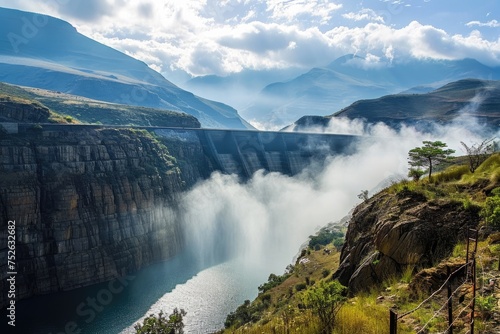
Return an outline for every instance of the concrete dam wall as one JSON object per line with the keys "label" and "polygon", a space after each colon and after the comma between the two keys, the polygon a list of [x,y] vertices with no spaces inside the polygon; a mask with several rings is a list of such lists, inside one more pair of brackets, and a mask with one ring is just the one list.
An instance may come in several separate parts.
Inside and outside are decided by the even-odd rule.
{"label": "concrete dam wall", "polygon": [[[182,224],[174,218],[179,195],[215,171],[239,175],[244,181],[259,169],[291,175],[298,173],[313,160],[320,161],[330,154],[348,153],[351,145],[358,137],[310,134],[248,131],[166,128],[125,128],[78,125],[41,125],[18,124],[11,133],[0,132],[0,234],[6,241],[8,221],[16,221],[16,299],[23,299],[31,296],[73,289],[110,280],[136,271],[152,263],[164,260],[177,254],[184,246]],[[0,304],[4,306],[7,300],[7,260],[0,263]],[[8,248],[0,248],[0,258],[7,258]]]}
{"label": "concrete dam wall", "polygon": [[213,162],[213,169],[226,174],[236,174],[245,179],[250,177],[257,171],[263,169],[270,172],[278,172],[288,175],[294,175],[300,172],[313,161],[321,161],[330,155],[347,154],[353,150],[353,144],[360,138],[356,136],[305,133],[271,132],[236,130],[181,129],[154,129],[153,131],[159,136],[168,140],[176,139],[184,142],[199,143],[207,157]]}

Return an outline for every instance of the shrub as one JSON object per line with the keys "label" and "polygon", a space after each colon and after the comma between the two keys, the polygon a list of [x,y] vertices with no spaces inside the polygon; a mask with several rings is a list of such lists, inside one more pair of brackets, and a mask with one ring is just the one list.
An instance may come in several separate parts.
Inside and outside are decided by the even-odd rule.
{"label": "shrub", "polygon": [[271,273],[268,278],[268,282],[265,283],[259,286],[258,289],[259,293],[263,293],[279,285],[283,282],[289,277],[290,277],[291,273],[287,273],[281,276]]}
{"label": "shrub", "polygon": [[410,168],[408,173],[408,177],[412,178],[412,180],[416,182],[420,180],[420,178],[426,173],[423,170],[414,168]]}
{"label": "shrub", "polygon": [[338,252],[339,251],[340,251],[344,244],[345,240],[345,238],[343,237],[339,238],[337,238],[333,240],[333,244]]}
{"label": "shrub", "polygon": [[299,259],[303,257],[307,254],[307,250],[306,249],[302,249],[301,253],[299,257]]}
{"label": "shrub", "polygon": [[264,305],[269,306],[271,302],[271,295],[269,294],[264,294],[260,296],[260,298],[263,304],[266,304]]}
{"label": "shrub", "polygon": [[322,272],[323,279],[324,278],[325,278],[330,274],[330,270],[326,269],[325,268]]}
{"label": "shrub", "polygon": [[[236,311],[230,313],[226,318],[224,325],[227,328],[234,327],[238,328],[245,324],[252,322],[257,322],[261,319],[262,315],[262,311],[266,309],[270,304],[261,301],[259,302],[251,303],[250,300],[245,300],[244,303],[237,308]],[[270,303],[270,298],[268,302]]]}
{"label": "shrub", "polygon": [[495,196],[487,198],[484,204],[484,206],[480,213],[483,218],[484,218],[486,223],[496,228],[500,228],[500,196],[496,195]]}
{"label": "shrub", "polygon": [[480,296],[476,297],[476,301],[478,308],[483,315],[489,315],[495,308],[497,303],[496,298],[492,295],[488,295],[490,296]]}
{"label": "shrub", "polygon": [[251,316],[249,310],[250,305],[250,301],[245,299],[244,304],[243,304],[238,307],[235,312],[231,312],[227,317],[225,323],[225,327],[228,328],[232,326],[233,325],[240,326],[245,323],[247,323],[251,321]]}
{"label": "shrub", "polygon": [[157,334],[161,333],[172,334],[182,334],[184,326],[183,318],[187,313],[182,309],[180,310],[176,308],[172,311],[174,312],[168,316],[168,319],[164,317],[163,310],[157,315],[159,316],[151,315],[144,319],[143,324],[138,324],[134,326],[137,334]]}
{"label": "shrub", "polygon": [[331,333],[334,327],[336,316],[346,299],[343,295],[346,288],[337,281],[328,281],[330,282],[321,281],[319,284],[306,291],[303,300],[304,304],[313,311],[314,314],[318,316],[323,327],[323,332],[327,333]]}
{"label": "shrub", "polygon": [[301,291],[305,290],[307,286],[306,283],[299,283],[295,285],[295,288],[297,292],[300,291]]}
{"label": "shrub", "polygon": [[[329,244],[333,242],[334,239],[339,238],[344,238],[344,234],[342,232],[338,231],[334,231],[323,229],[315,236],[310,236],[309,246],[310,248],[314,248],[316,251],[316,245],[324,246]],[[317,249],[319,250],[321,247]]]}

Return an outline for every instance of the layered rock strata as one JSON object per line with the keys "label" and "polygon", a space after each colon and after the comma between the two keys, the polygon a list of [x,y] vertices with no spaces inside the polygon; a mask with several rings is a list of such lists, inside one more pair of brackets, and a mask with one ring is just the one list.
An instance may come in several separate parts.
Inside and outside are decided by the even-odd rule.
{"label": "layered rock strata", "polygon": [[[16,243],[17,298],[22,299],[33,295],[71,289],[104,281],[135,271],[155,261],[165,259],[175,254],[182,247],[182,235],[179,224],[175,218],[176,196],[186,188],[175,158],[171,157],[167,148],[145,131],[102,129],[95,129],[76,131],[46,131],[35,129],[22,135],[4,135],[0,140],[0,240],[7,240],[7,221],[15,221]],[[1,304],[5,305],[7,294],[6,273],[12,270],[7,270],[7,248],[0,248],[0,272]]]}

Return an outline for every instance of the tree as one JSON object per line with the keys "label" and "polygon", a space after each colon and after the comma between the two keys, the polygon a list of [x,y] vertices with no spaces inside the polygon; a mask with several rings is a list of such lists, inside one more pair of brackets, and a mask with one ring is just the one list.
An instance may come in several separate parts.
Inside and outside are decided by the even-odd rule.
{"label": "tree", "polygon": [[345,302],[346,298],[343,294],[346,288],[337,281],[328,281],[330,282],[321,281],[320,283],[305,291],[303,301],[305,306],[313,310],[313,313],[319,317],[322,327],[322,333],[330,334],[334,328],[336,316],[338,312]]}
{"label": "tree", "polygon": [[187,314],[183,309],[179,309],[175,308],[171,314],[166,319],[162,310],[157,316],[152,314],[146,318],[144,320],[142,325],[140,324],[135,325],[136,334],[184,334],[183,327],[184,329],[183,317]]}
{"label": "tree", "polygon": [[362,190],[360,194],[357,195],[359,199],[361,199],[365,202],[369,199],[369,195],[368,197],[369,191],[367,190]]}
{"label": "tree", "polygon": [[469,163],[469,169],[471,173],[474,173],[477,168],[486,160],[488,156],[494,152],[495,143],[493,142],[494,138],[490,139],[486,139],[479,144],[474,144],[469,147],[464,142],[460,142],[465,149]]}
{"label": "tree", "polygon": [[419,181],[421,177],[425,174],[425,171],[422,170],[418,168],[410,168],[408,173],[408,177],[411,177],[415,182]]}
{"label": "tree", "polygon": [[451,149],[445,149],[448,145],[440,141],[423,141],[424,146],[414,148],[409,151],[409,163],[412,168],[418,170],[422,167],[428,167],[428,175],[429,179],[431,179],[433,167],[445,161],[450,160],[451,156],[455,151]]}

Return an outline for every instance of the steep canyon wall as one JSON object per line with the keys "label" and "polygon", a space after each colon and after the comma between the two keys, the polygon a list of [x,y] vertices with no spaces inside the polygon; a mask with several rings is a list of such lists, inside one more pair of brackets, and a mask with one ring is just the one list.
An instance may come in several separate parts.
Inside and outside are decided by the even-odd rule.
{"label": "steep canyon wall", "polygon": [[[175,218],[178,195],[217,170],[226,173],[236,173],[243,179],[249,178],[256,170],[263,169],[291,175],[298,173],[313,159],[324,159],[328,154],[345,152],[356,137],[244,131],[187,129],[138,129],[54,125],[39,127],[19,124],[19,134],[2,134],[0,140],[0,239],[7,240],[7,221],[15,221],[16,231],[17,298],[21,299],[40,294],[72,289],[105,281],[136,271],[154,262],[166,259],[176,254],[183,246],[181,223]],[[1,248],[1,305],[7,301],[7,248]]]}

